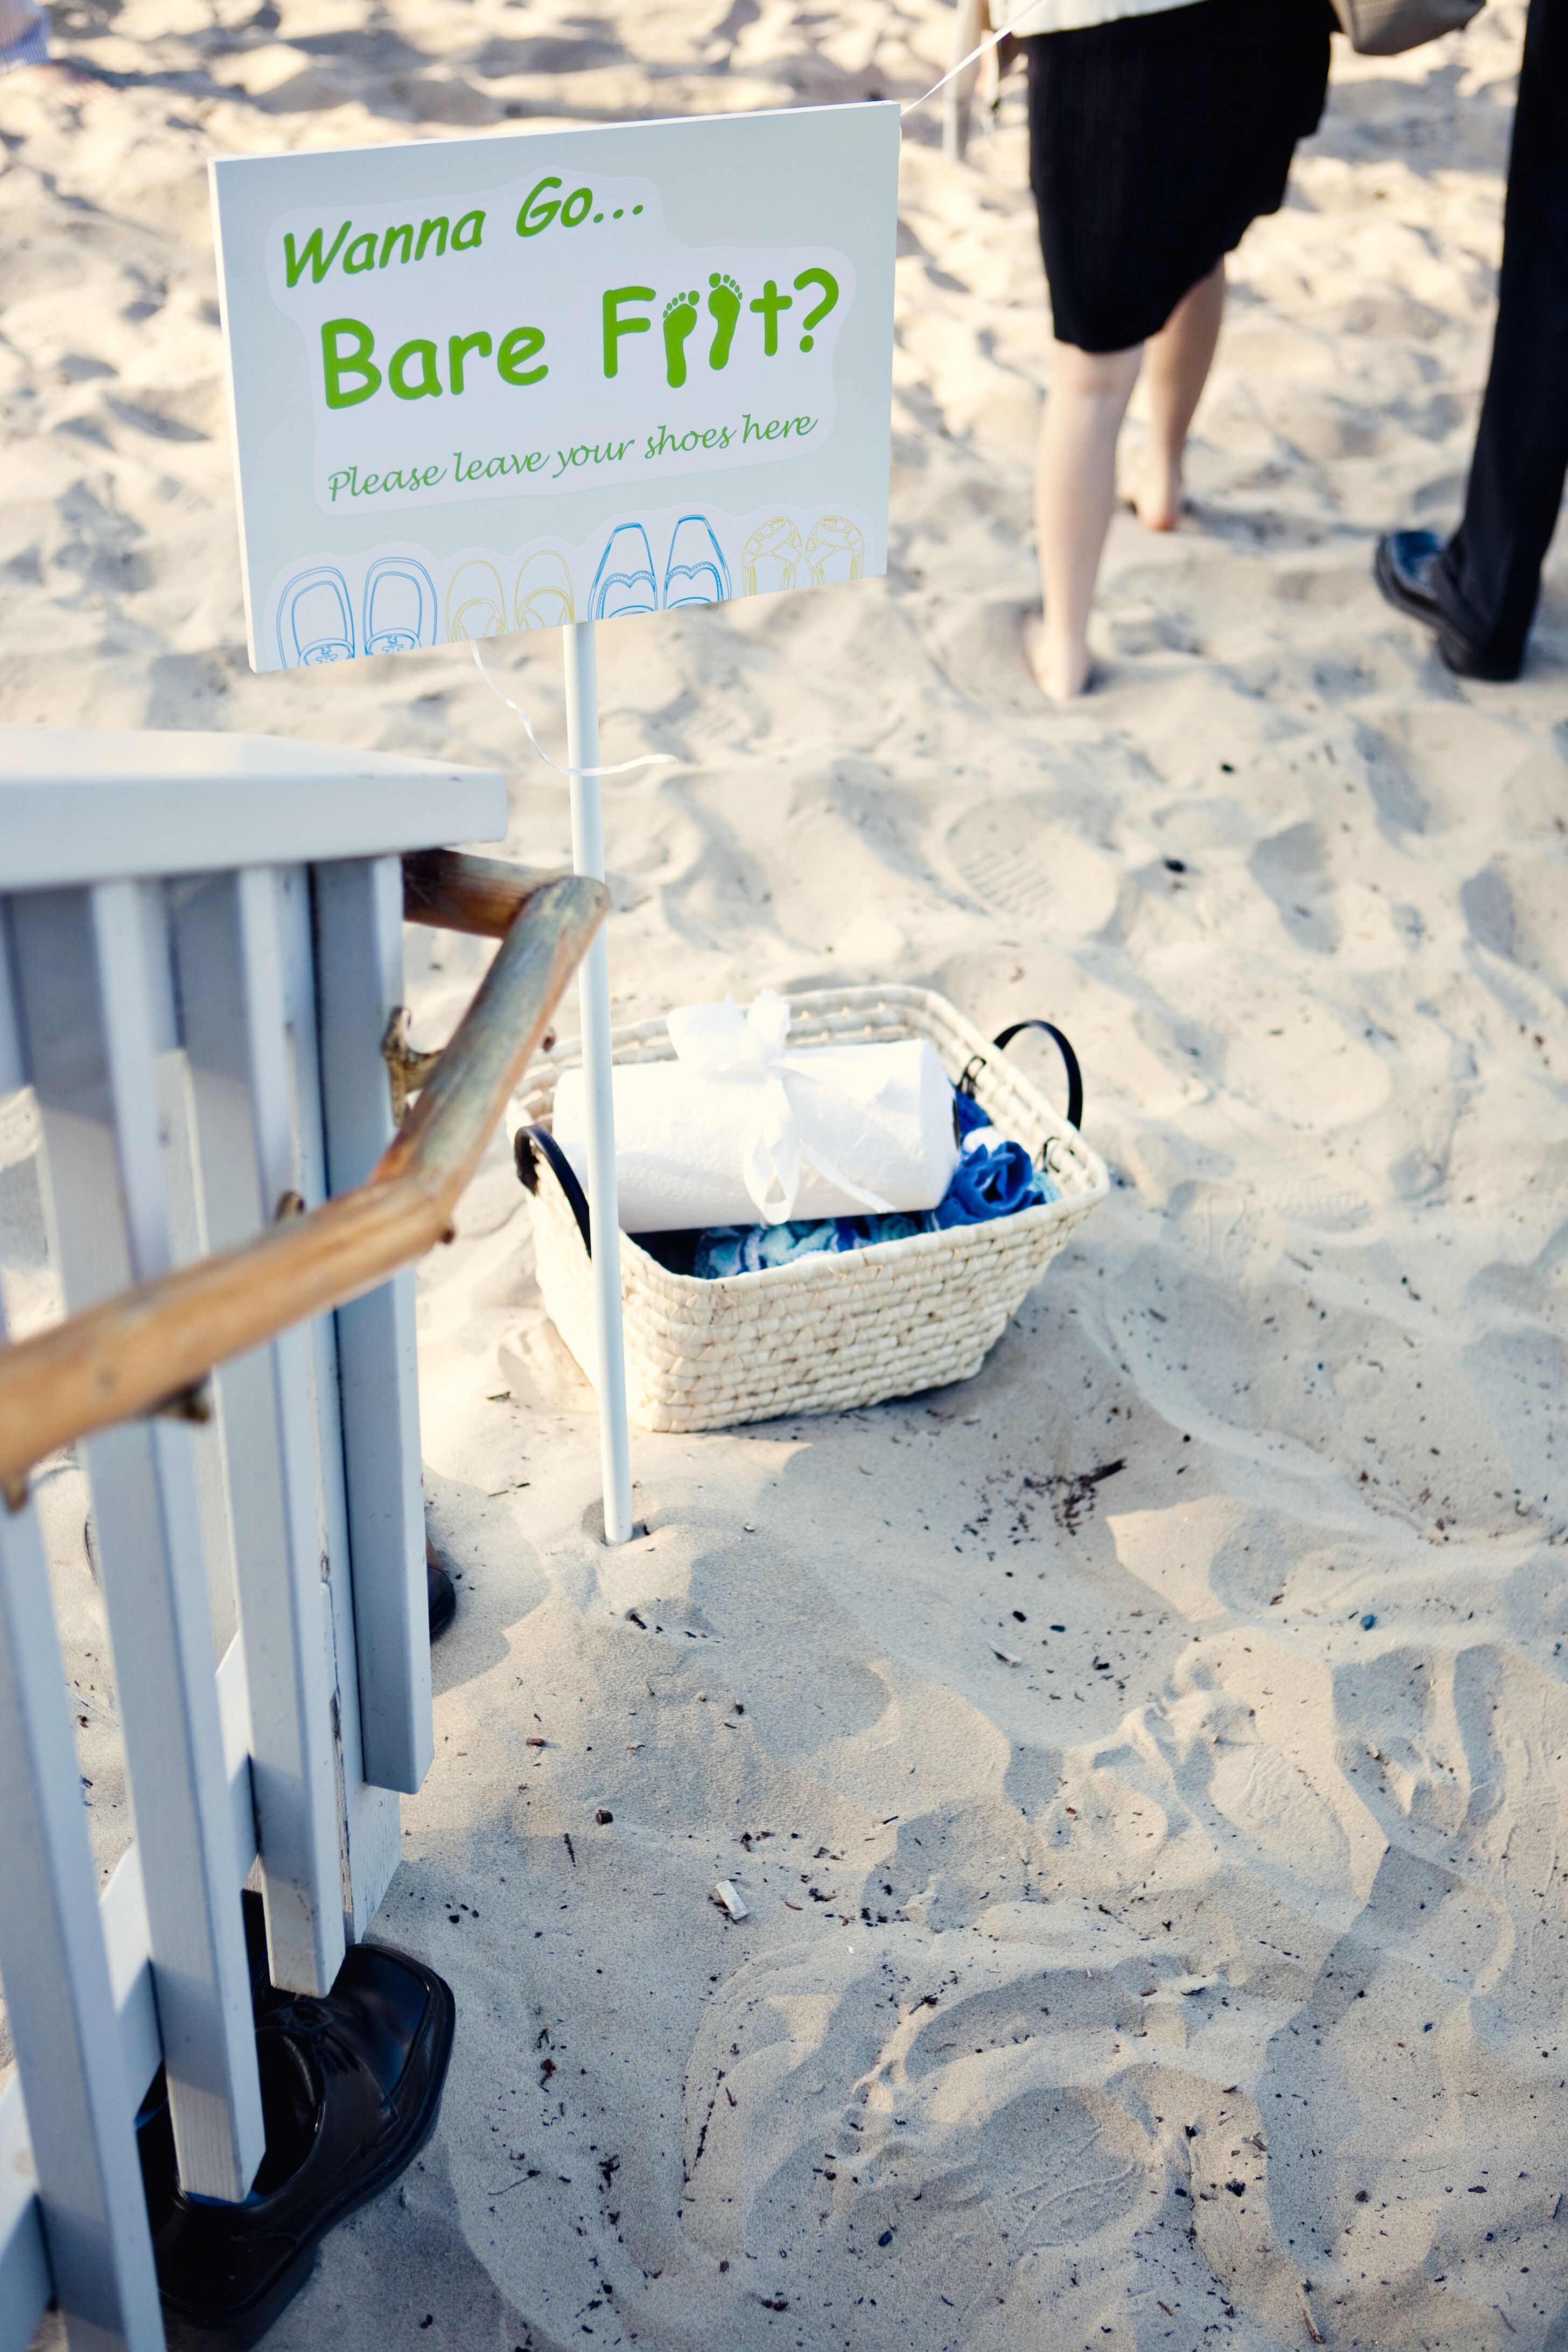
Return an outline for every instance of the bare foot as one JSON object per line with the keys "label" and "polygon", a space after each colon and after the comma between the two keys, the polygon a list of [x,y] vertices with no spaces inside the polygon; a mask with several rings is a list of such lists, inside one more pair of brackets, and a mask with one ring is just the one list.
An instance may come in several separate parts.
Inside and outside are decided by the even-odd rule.
{"label": "bare foot", "polygon": [[1151,453],[1143,459],[1131,488],[1128,502],[1144,528],[1155,532],[1170,532],[1177,528],[1183,509],[1183,488],[1180,464],[1170,464]]}
{"label": "bare foot", "polygon": [[73,61],[52,58],[13,68],[0,79],[0,92],[9,88],[55,90],[63,95],[80,96],[88,89],[100,85],[99,77]]}
{"label": "bare foot", "polygon": [[1087,647],[1062,648],[1048,635],[1042,617],[1030,614],[1023,621],[1022,646],[1026,664],[1039,689],[1051,702],[1062,704],[1079,698],[1086,691],[1090,672]]}

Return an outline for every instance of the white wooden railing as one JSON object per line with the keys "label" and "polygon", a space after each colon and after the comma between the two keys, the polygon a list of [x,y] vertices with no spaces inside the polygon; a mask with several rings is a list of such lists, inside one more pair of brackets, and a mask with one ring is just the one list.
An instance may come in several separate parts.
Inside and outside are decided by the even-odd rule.
{"label": "white wooden railing", "polygon": [[[22,2352],[52,2299],[77,2350],[163,2346],[132,2117],[160,2063],[166,2068],[182,2184],[209,2197],[244,2196],[264,2145],[239,1888],[250,1874],[263,1895],[272,1981],[321,1994],[376,1908],[399,1859],[398,1792],[418,1789],[433,1750],[411,1272],[384,1273],[423,1245],[405,1216],[368,1276],[342,1201],[397,1158],[383,1043],[402,998],[403,853],[504,831],[505,791],[499,774],[245,737],[65,735],[0,728],[0,1094],[32,1087],[52,1260],[68,1322],[0,1355],[0,1964],[17,2068],[0,2090],[0,2352]],[[25,1482],[38,1444],[91,1431],[83,1441],[136,1839],[98,1895],[46,1564]],[[296,1300],[278,1269],[313,1264],[316,1301],[351,1300],[308,1320],[201,1323],[210,1258]],[[603,909],[598,886],[570,881],[554,954],[563,980]],[[102,1425],[153,1401],[133,1381],[180,1346],[178,1391],[155,1416]],[[540,1027],[559,987],[548,974],[502,1010]],[[462,1181],[488,1129],[471,1103],[460,1111]],[[493,1043],[488,1066],[491,1124],[510,1085]],[[39,1411],[57,1393],[68,1401],[41,1440]]]}

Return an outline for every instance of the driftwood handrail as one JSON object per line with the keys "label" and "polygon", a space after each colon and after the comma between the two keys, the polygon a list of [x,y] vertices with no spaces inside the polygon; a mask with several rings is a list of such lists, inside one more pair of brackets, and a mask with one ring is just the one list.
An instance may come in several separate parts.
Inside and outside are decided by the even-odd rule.
{"label": "driftwood handrail", "polygon": [[603,884],[436,850],[405,858],[405,912],[409,919],[503,941],[449,1045],[421,1074],[418,1101],[364,1183],[230,1250],[198,1260],[101,1302],[35,1336],[0,1349],[0,1490],[11,1509],[22,1506],[31,1469],[58,1447],[114,1423],[158,1411],[194,1391],[214,1367],[264,1342],[295,1323],[349,1302],[449,1234],[454,1209],[566,985],[608,908]]}

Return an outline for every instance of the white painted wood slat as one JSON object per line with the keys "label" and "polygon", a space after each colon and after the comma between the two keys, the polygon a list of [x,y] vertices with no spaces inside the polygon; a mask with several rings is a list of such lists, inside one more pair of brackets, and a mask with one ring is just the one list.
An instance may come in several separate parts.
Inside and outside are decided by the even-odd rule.
{"label": "white painted wood slat", "polygon": [[134,2109],[113,2008],[91,1856],[44,1558],[31,1506],[14,1515],[0,1509],[0,1976],[12,2024],[23,2096],[31,2094],[31,2144],[49,2270],[73,2352],[163,2352],[163,2335],[132,2123]]}
{"label": "white painted wood slat", "polygon": [[[409,1268],[336,1314],[364,1777],[382,1789],[417,1792],[433,1757],[433,1729],[417,1391],[414,1273]],[[393,1137],[389,1091],[380,1048],[390,1014],[402,1001],[402,881],[400,861],[392,857],[339,863],[314,869],[321,1093],[330,1190],[334,1196],[363,1183]]]}
{"label": "white painted wood slat", "polygon": [[[317,1432],[318,1513],[326,1576],[327,1640],[331,1651],[345,1909],[353,1939],[364,1935],[401,1859],[401,1818],[397,1793],[367,1781],[362,1739],[357,1643],[348,1524],[336,1316],[316,1317],[310,1327],[312,1406]],[[309,1209],[321,1205],[328,1192],[321,1074],[311,875],[304,866],[279,870],[278,898],[288,1051],[297,1122],[297,1185]]]}
{"label": "white painted wood slat", "polygon": [[52,2295],[35,2172],[19,2081],[14,2075],[0,2098],[0,2352],[26,2352]]}
{"label": "white painted wood slat", "polygon": [[[139,1853],[134,1843],[122,1857],[98,1900],[96,1929],[106,1961],[108,2004],[99,2003],[98,2015],[111,2017],[122,2063],[121,2087],[128,2086],[125,2116],[129,2118],[163,2063],[146,1908]],[[21,2077],[14,2074],[0,2091],[0,2352],[18,2352],[26,2346],[52,2293]],[[237,1867],[242,1879],[256,1859],[249,1760],[249,1718],[242,1646],[237,1639],[218,1669],[217,1683],[230,1813],[235,1826]],[[5,1937],[0,1932],[0,1962],[4,1958]]]}
{"label": "white painted wood slat", "polygon": [[[336,1759],[334,1755],[310,1328],[300,1325],[226,1366],[216,1374],[228,1474],[237,1584],[250,1696],[252,1760],[271,1979],[280,1987],[323,1995],[331,1987],[345,1951]],[[298,1120],[289,1063],[276,874],[267,867],[211,877],[170,890],[184,1039],[188,1057],[207,1246],[217,1251],[249,1240],[273,1220],[284,1194],[299,1191]]]}
{"label": "white painted wood slat", "polygon": [[111,877],[165,877],[273,863],[357,858],[453,842],[500,839],[506,829],[507,789],[500,772],[279,738],[196,731],[58,730],[0,724],[0,889],[17,890],[84,885]]}
{"label": "white painted wood slat", "polygon": [[[163,2333],[133,2127],[133,2107],[116,2023],[79,1775],[43,1549],[31,1504],[15,1512],[0,1507],[0,1976],[17,2056],[16,2109],[30,2090],[34,2124],[24,2143],[14,2122],[0,2121],[0,2344],[52,2291],[65,2317],[70,2352],[163,2352]],[[0,1093],[9,1092],[24,1076],[7,975],[0,985]],[[20,2194],[36,2185],[37,2203],[30,2209]],[[9,963],[0,931],[0,971]],[[5,1307],[0,1301],[0,1346],[5,1342]]]}
{"label": "white painted wood slat", "polygon": [[[265,2147],[234,1840],[223,1749],[190,1432],[166,1421],[108,1430],[84,1447],[118,1685],[181,2177],[187,2189],[229,2200],[245,2195]],[[25,1048],[40,1109],[53,1254],[68,1312],[163,1271],[170,1261],[169,1218],[163,1181],[155,1063],[174,1043],[162,893],[155,886],[115,882],[91,890],[27,894],[12,901]]]}

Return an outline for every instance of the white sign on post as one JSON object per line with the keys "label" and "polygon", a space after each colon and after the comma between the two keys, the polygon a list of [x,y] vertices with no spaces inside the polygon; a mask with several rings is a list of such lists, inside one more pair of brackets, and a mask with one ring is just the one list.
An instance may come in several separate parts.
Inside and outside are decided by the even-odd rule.
{"label": "white sign on post", "polygon": [[[594,622],[882,574],[886,566],[899,113],[890,102],[215,161],[211,169],[236,447],[250,660],[261,671],[556,627],[564,629],[574,866],[603,878]],[[605,1541],[633,1533],[621,1323],[614,1132],[607,958],[602,931],[583,964],[581,989]]]}
{"label": "white sign on post", "polygon": [[293,667],[856,579],[885,571],[899,121],[894,105],[870,104],[215,161],[212,171],[234,408],[251,663],[259,670]]}

